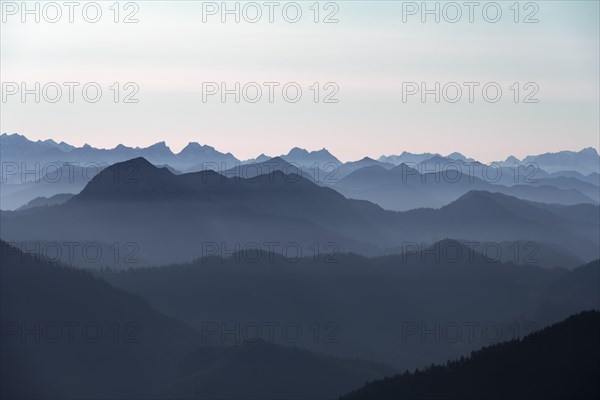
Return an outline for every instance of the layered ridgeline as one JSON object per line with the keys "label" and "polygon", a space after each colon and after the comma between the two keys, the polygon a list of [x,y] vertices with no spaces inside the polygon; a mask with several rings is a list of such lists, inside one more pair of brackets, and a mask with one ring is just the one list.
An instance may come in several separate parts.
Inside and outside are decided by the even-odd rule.
{"label": "layered ridgeline", "polygon": [[3,161],[0,198],[0,210],[14,210],[39,197],[49,197],[64,193],[77,194],[93,176],[109,165],[135,158],[142,157],[157,166],[163,166],[175,174],[208,170],[217,170],[229,177],[238,176],[246,178],[279,170],[287,174],[301,174],[304,178],[335,189],[346,197],[367,200],[389,210],[402,211],[422,207],[440,207],[455,200],[469,191],[482,190],[502,193],[530,201],[553,203],[568,205],[583,203],[597,204],[600,200],[600,158],[594,148],[588,148],[577,152],[567,151],[525,157],[522,161],[510,155],[505,161],[484,164],[455,152],[444,157],[434,153],[414,154],[405,152],[398,156],[382,156],[377,160],[367,157],[356,161],[342,162],[326,149],[311,151],[295,147],[285,154],[275,157],[262,155],[242,162],[229,153],[222,153],[209,146],[191,142],[180,153],[173,153],[163,141],[145,148],[120,145],[112,149],[99,149],[86,145],[80,148],[64,143],[57,143],[51,140],[35,142],[16,134],[11,135],[3,134],[0,138],[0,156]]}
{"label": "layered ridgeline", "polygon": [[600,386],[597,381],[600,374],[600,312],[596,310],[580,313],[552,326],[519,339],[489,347],[473,353],[470,357],[448,362],[444,365],[433,365],[425,370],[402,374],[369,383],[361,388],[341,398],[345,400],[358,399],[542,399],[596,399],[600,397]]}
{"label": "layered ridgeline", "polygon": [[596,307],[600,302],[600,263],[595,261],[570,271],[491,261],[480,253],[456,241],[446,240],[425,249],[400,255],[370,258],[349,254],[326,255],[316,259],[312,256],[299,259],[266,253],[240,252],[223,259],[219,256],[206,257],[186,264],[134,269],[121,272],[97,272],[116,287],[143,296],[158,310],[179,319],[225,343],[236,342],[232,331],[249,328],[252,336],[257,328],[267,339],[270,325],[276,321],[275,336],[277,342],[287,343],[282,330],[288,324],[299,326],[303,333],[295,345],[340,356],[379,360],[401,369],[420,367],[458,357],[482,346],[529,332],[580,311]]}
{"label": "layered ridgeline", "polygon": [[[359,349],[371,359],[382,360],[388,357],[403,369],[461,354],[492,340],[481,328],[485,323],[504,333],[493,340],[505,340],[560,317],[593,307],[599,303],[597,283],[600,278],[599,261],[569,271],[486,262],[485,258],[462,247],[459,259],[432,258],[432,249],[406,256],[400,269],[398,255],[371,260],[349,255],[327,264],[315,264],[312,257],[291,265],[280,255],[243,262],[238,254],[224,261],[217,256],[189,265],[132,270],[121,273],[103,273],[111,285],[83,271],[67,268],[24,253],[0,241],[0,295],[2,338],[2,398],[153,398],[334,398],[374,379],[393,375],[396,371],[382,364],[339,358],[339,354],[354,357]],[[320,355],[288,345],[304,347],[308,342],[337,357]],[[463,329],[460,339],[444,328],[451,325]],[[465,327],[476,322],[474,342]],[[294,324],[293,334],[284,335],[282,327]],[[442,245],[457,250],[461,244],[447,241]],[[531,311],[531,319],[509,317]],[[264,340],[282,341],[285,347]],[[256,336],[257,326],[265,336]],[[298,339],[297,328],[305,332]]]}
{"label": "layered ridgeline", "polygon": [[598,184],[581,180],[575,177],[554,176],[534,170],[536,176],[530,178],[521,171],[519,177],[513,168],[501,167],[486,173],[492,176],[486,179],[483,164],[478,168],[471,168],[460,161],[438,158],[415,165],[400,164],[391,168],[380,165],[364,166],[334,181],[331,186],[347,197],[371,201],[386,209],[402,211],[423,207],[441,207],[455,200],[471,190],[482,190],[502,193],[530,201],[571,205],[584,203],[597,204],[600,199],[600,188]]}
{"label": "layered ridgeline", "polygon": [[[96,148],[87,144],[81,147],[74,146],[63,142],[58,143],[52,139],[33,141],[22,135],[2,133],[0,137],[0,155],[4,161],[15,162],[54,162],[59,161],[84,163],[98,163],[111,164],[133,158],[143,157],[155,164],[166,164],[180,171],[193,171],[206,168],[209,164],[224,164],[224,169],[233,167],[237,163],[252,163],[265,161],[272,157],[264,154],[252,159],[241,161],[230,153],[220,152],[213,147],[190,141],[180,152],[174,152],[162,141],[147,147],[129,147],[121,144],[111,149]],[[323,169],[328,163],[339,167],[362,166],[377,164],[390,167],[402,164],[419,165],[426,162],[430,164],[440,160],[477,164],[476,160],[455,152],[443,157],[437,153],[427,153],[415,154],[406,151],[399,155],[381,156],[377,161],[369,158],[352,163],[343,163],[325,148],[315,151],[309,151],[294,146],[287,154],[280,155],[287,161],[303,167],[319,166]],[[543,174],[550,173],[571,172],[560,175],[581,177],[600,172],[600,158],[596,149],[590,147],[577,151],[564,151],[527,156],[520,160],[513,156],[508,156],[505,160],[495,162],[496,165],[509,168],[519,164],[535,164]],[[342,177],[348,172],[340,171]]]}
{"label": "layered ridgeline", "polygon": [[85,272],[52,264],[40,258],[24,254],[0,240],[0,247],[2,262],[0,268],[2,336],[1,379],[2,398],[78,398],[95,396],[101,399],[152,395],[152,385],[166,382],[172,364],[200,343],[197,333],[187,325],[157,312],[140,297],[116,289]]}
{"label": "layered ridgeline", "polygon": [[210,171],[175,175],[166,168],[158,168],[141,157],[110,166],[94,177],[81,192],[63,203],[52,207],[39,207],[13,212],[2,212],[1,237],[8,241],[45,241],[52,240],[95,241],[110,243],[134,243],[138,250],[137,255],[153,264],[189,260],[217,250],[230,252],[248,245],[281,253],[294,252],[298,255],[309,255],[324,252],[352,252],[371,256],[398,252],[408,243],[430,243],[450,237],[465,240],[501,242],[523,240],[541,242],[569,250],[585,261],[597,258],[600,226],[599,206],[588,204],[566,206],[527,202],[511,196],[483,191],[471,191],[446,206],[436,209],[420,209],[404,212],[387,211],[370,202],[348,199],[332,189],[320,186],[298,175],[277,171],[249,178],[229,177]]}
{"label": "layered ridgeline", "polygon": [[[395,375],[395,370],[377,362],[389,361],[402,369],[431,364],[462,355],[491,342],[508,340],[571,314],[598,306],[599,261],[568,271],[485,262],[485,258],[462,247],[463,258],[451,261],[433,258],[431,249],[408,256],[400,268],[398,255],[370,260],[355,256],[342,256],[336,263],[316,264],[311,257],[290,265],[281,255],[245,262],[234,254],[224,262],[217,256],[193,264],[101,274],[110,284],[83,271],[67,268],[21,252],[0,241],[0,299],[3,346],[1,373],[3,398],[153,398],[334,398],[374,379]],[[444,246],[459,249],[457,242],[445,242]],[[376,362],[351,360],[360,355]],[[457,341],[456,326],[462,329]],[[300,349],[311,346],[313,352]]]}
{"label": "layered ridgeline", "polygon": [[229,399],[282,398],[333,398],[356,387],[357,382],[364,382],[395,373],[393,369],[383,364],[330,357],[287,346],[280,346],[260,339],[226,346],[179,321],[158,312],[139,296],[119,290],[83,271],[63,267],[23,253],[0,240],[0,295],[2,338],[2,352],[0,374],[2,398],[115,398],[225,398]]}
{"label": "layered ridgeline", "polygon": [[287,174],[296,173],[309,180],[332,188],[350,198],[367,200],[389,210],[403,211],[423,207],[441,207],[455,200],[467,192],[474,190],[482,190],[502,193],[531,201],[571,205],[584,203],[597,204],[600,199],[600,177],[589,176],[553,175],[532,167],[527,168],[501,167],[491,168],[480,163],[461,161],[437,156],[417,164],[403,164],[396,165],[374,160],[366,157],[358,161],[337,164],[333,162],[323,163],[316,161],[312,164],[289,163],[287,155],[243,165],[224,171],[224,175],[248,178],[278,170]]}
{"label": "layered ridgeline", "polygon": [[167,164],[180,171],[196,168],[198,164],[204,163],[208,165],[220,165],[224,163],[232,167],[240,161],[230,153],[223,153],[210,146],[191,142],[178,153],[174,153],[164,142],[159,142],[147,147],[129,147],[121,144],[112,149],[95,148],[87,144],[81,147],[73,146],[63,142],[57,144],[54,140],[32,141],[21,135],[15,134],[9,135],[3,133],[0,137],[0,154],[4,161],[10,162],[41,163],[63,161],[83,165],[92,163],[97,164],[111,164],[138,157],[144,157],[156,164]]}
{"label": "layered ridgeline", "polygon": [[[19,166],[13,166],[16,171],[14,175],[4,172],[0,182],[0,210],[11,210],[28,207],[29,203],[37,205],[40,198],[54,198],[54,204],[64,201],[70,196],[79,193],[91,180],[96,174],[108,165],[104,164],[85,167],[73,164],[53,163],[42,166],[38,163],[38,167],[31,167],[32,173],[22,175]],[[6,172],[11,168],[11,163],[2,161]],[[11,184],[11,178],[16,181]]]}

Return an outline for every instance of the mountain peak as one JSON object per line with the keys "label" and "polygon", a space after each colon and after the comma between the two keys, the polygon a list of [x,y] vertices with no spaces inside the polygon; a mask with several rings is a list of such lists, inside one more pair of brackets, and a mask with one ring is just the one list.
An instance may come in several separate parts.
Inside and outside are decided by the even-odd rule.
{"label": "mountain peak", "polygon": [[403,163],[402,163],[392,168],[390,171],[394,173],[407,174],[418,176],[420,175],[419,171],[412,166],[407,165],[409,164]]}
{"label": "mountain peak", "polygon": [[543,220],[548,222],[552,221],[563,223],[560,217],[543,208],[537,207],[532,203],[522,199],[502,193],[479,190],[473,190],[466,193],[454,201],[442,208],[451,213],[457,215],[468,216],[476,218],[480,221],[485,220],[509,221],[510,220]]}
{"label": "mountain peak", "polygon": [[292,164],[290,164],[290,163],[280,156],[276,156],[263,161],[257,164],[273,165],[275,168],[282,167],[286,167]]}
{"label": "mountain peak", "polygon": [[93,178],[75,198],[77,200],[117,200],[137,198],[148,198],[153,197],[162,192],[168,192],[173,189],[170,178],[175,176],[166,168],[158,168],[143,157],[139,157],[114,164],[104,169]]}
{"label": "mountain peak", "polygon": [[311,165],[316,162],[321,163],[327,163],[332,162],[338,164],[342,163],[326,149],[322,148],[321,150],[313,151],[308,151],[299,147],[295,147],[286,155],[281,156],[290,162],[295,162],[304,165]]}
{"label": "mountain peak", "polygon": [[456,201],[475,199],[490,199],[494,197],[494,195],[506,197],[510,197],[499,193],[492,193],[488,191],[482,190],[471,190],[459,197]]}
{"label": "mountain peak", "polygon": [[197,142],[189,142],[179,153],[180,155],[191,154],[200,154],[204,152],[205,150],[210,149],[214,150],[212,147],[208,146],[204,146],[200,144]]}
{"label": "mountain peak", "polygon": [[290,156],[307,155],[310,153],[305,149],[297,147],[294,147],[289,151],[287,155]]}
{"label": "mountain peak", "polygon": [[147,147],[147,149],[154,148],[159,149],[169,149],[165,141],[161,141]]}
{"label": "mountain peak", "polygon": [[446,158],[460,161],[467,162],[472,162],[475,160],[474,159],[467,157],[462,154],[458,152],[454,152],[446,156]]}
{"label": "mountain peak", "polygon": [[8,133],[3,133],[0,137],[6,138],[7,137],[25,138],[25,139],[27,138],[23,135],[17,133],[7,134]]}
{"label": "mountain peak", "polygon": [[322,149],[316,151],[310,152],[313,153],[318,154],[322,154],[331,155],[331,154],[327,149],[323,147]]}
{"label": "mountain peak", "polygon": [[143,157],[137,157],[132,159],[116,163],[108,167],[100,173],[102,173],[105,171],[109,171],[110,169],[117,170],[129,171],[130,178],[135,178],[136,173],[151,173],[163,169],[156,166]]}
{"label": "mountain peak", "polygon": [[184,147],[187,148],[202,148],[203,146],[197,142],[188,142],[188,144]]}
{"label": "mountain peak", "polygon": [[581,154],[590,155],[600,156],[599,155],[597,151],[594,147],[589,147],[585,148],[578,152]]}

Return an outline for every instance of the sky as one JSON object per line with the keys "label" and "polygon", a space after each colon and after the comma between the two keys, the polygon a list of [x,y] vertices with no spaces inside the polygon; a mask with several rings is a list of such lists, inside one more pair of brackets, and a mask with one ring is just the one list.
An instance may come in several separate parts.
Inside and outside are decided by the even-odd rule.
{"label": "sky", "polygon": [[[600,147],[599,1],[588,1],[483,2],[471,10],[461,2],[428,2],[426,7],[439,13],[423,13],[422,2],[378,1],[282,2],[270,9],[266,2],[226,2],[228,10],[239,9],[239,23],[235,14],[223,13],[223,2],[149,1],[80,3],[69,22],[69,9],[61,3],[39,2],[39,22],[35,22],[35,1],[26,4],[33,13],[23,13],[22,2],[3,2],[0,32],[0,68],[2,92],[0,132],[25,134],[30,139],[49,139],[110,149],[120,143],[130,146],[147,146],[163,140],[176,152],[192,141],[207,144],[244,160],[262,154],[279,155],[296,146],[312,150],[327,148],[343,161],[411,151],[447,154],[457,151],[484,162],[553,151]],[[69,101],[69,87],[73,90],[73,102]],[[222,99],[222,89],[231,91]]]}

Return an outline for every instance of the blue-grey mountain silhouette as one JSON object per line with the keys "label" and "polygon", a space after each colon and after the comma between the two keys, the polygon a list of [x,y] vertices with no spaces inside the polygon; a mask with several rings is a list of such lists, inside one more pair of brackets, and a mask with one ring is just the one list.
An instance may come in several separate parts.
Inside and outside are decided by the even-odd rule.
{"label": "blue-grey mountain silhouette", "polygon": [[598,221],[584,221],[557,215],[581,208],[597,214],[598,206],[541,206],[497,193],[471,191],[441,209],[423,209],[397,213],[384,210],[369,202],[347,199],[332,189],[319,186],[296,174],[287,175],[279,171],[250,178],[226,177],[213,171],[176,175],[164,168],[158,168],[141,157],[103,169],[80,193],[63,204],[33,213],[3,212],[2,237],[8,240],[47,240],[52,237],[92,239],[107,242],[114,240],[139,243],[142,257],[158,262],[181,261],[199,256],[205,243],[224,243],[233,248],[236,243],[293,242],[306,251],[316,243],[335,243],[340,251],[352,251],[368,255],[385,254],[405,241],[425,241],[429,243],[448,237],[483,240],[532,240],[557,244],[575,251],[586,261],[598,257]]}

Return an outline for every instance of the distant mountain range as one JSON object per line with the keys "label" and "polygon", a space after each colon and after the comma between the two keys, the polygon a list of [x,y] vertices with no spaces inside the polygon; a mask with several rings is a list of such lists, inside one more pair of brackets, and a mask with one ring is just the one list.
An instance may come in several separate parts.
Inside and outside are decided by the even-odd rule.
{"label": "distant mountain range", "polygon": [[379,165],[366,166],[349,174],[331,186],[347,197],[371,201],[389,210],[403,211],[423,207],[440,207],[473,190],[484,190],[502,193],[531,201],[571,205],[583,203],[597,204],[600,199],[600,187],[573,177],[547,177],[526,183],[511,183],[514,174],[506,170],[497,170],[505,176],[504,182],[509,185],[492,183],[474,174],[467,174],[468,168],[464,166],[461,173],[456,170],[448,170],[440,172],[420,172],[426,168],[414,168],[404,163],[391,168]]}
{"label": "distant mountain range", "polygon": [[145,148],[135,147],[128,147],[121,144],[112,149],[98,149],[87,144],[81,147],[75,147],[63,143],[57,144],[53,141],[30,141],[24,136],[16,134],[8,135],[3,133],[0,137],[1,156],[3,161],[22,162],[60,162],[79,163],[83,165],[90,163],[105,164],[111,164],[137,157],[144,157],[155,164],[166,164],[178,170],[194,169],[203,163],[207,166],[202,169],[214,168],[220,168],[222,164],[233,166],[240,161],[230,153],[222,153],[210,146],[191,142],[178,153],[173,153],[165,142],[160,142]]}
{"label": "distant mountain range", "polygon": [[[47,168],[38,170],[32,180],[27,180],[21,183],[12,183],[0,184],[0,209],[11,210],[23,207],[38,198],[50,198],[61,195],[69,194],[72,195],[79,193],[91,180],[100,171],[108,165],[101,164],[90,166],[83,166],[66,163],[54,163]],[[37,170],[33,167],[32,171]]]}
{"label": "distant mountain range", "polygon": [[[124,146],[120,144],[112,149],[103,149],[95,148],[87,144],[79,148],[63,142],[58,143],[50,139],[43,141],[32,141],[21,135],[3,133],[0,137],[0,156],[3,161],[27,162],[31,161],[44,162],[54,161],[109,164],[137,157],[143,157],[154,164],[166,164],[180,171],[193,172],[204,169],[217,169],[221,170],[232,168],[237,164],[263,162],[272,157],[262,154],[254,159],[241,161],[230,153],[223,153],[208,145],[202,145],[196,142],[191,142],[178,153],[173,153],[163,140],[146,148]],[[535,163],[541,169],[550,173],[562,171],[575,171],[585,175],[600,171],[600,157],[596,149],[589,147],[578,152],[566,151],[527,156],[521,160],[509,155],[506,160],[497,162],[497,166],[514,167],[514,163]],[[317,151],[309,151],[294,146],[287,154],[280,156],[290,163],[305,167],[317,166],[323,170],[328,163],[338,166],[345,164],[324,148]],[[433,163],[439,158],[468,163],[479,163],[475,160],[455,152],[444,157],[436,153],[427,153],[417,154],[404,152],[399,155],[381,156],[377,161],[388,165],[413,164],[420,164],[426,161]]]}
{"label": "distant mountain range", "polygon": [[292,243],[306,254],[313,254],[316,242],[319,246],[332,245],[340,252],[352,251],[360,254],[377,255],[394,252],[406,242],[432,243],[450,236],[457,239],[501,242],[515,240],[527,240],[547,243],[567,248],[584,260],[597,259],[600,221],[599,206],[590,204],[558,205],[529,202],[497,192],[470,191],[439,209],[423,208],[399,213],[385,210],[369,201],[348,199],[331,188],[320,186],[297,174],[287,174],[278,170],[251,178],[228,177],[213,171],[205,171],[176,175],[166,168],[158,168],[141,157],[107,167],[90,181],[81,192],[63,203],[50,207],[36,207],[20,211],[3,211],[0,235],[6,240],[48,240],[54,238],[77,240],[97,240],[103,242],[135,242],[139,244],[141,256],[156,263],[183,261],[200,256],[206,243],[217,243],[230,249],[245,243],[277,243],[281,246]]}
{"label": "distant mountain range", "polygon": [[547,153],[534,156],[528,156],[521,160],[525,163],[532,162],[537,164],[540,168],[549,172],[555,172],[567,170],[576,171],[586,175],[594,172],[598,173],[599,163],[598,153],[595,148],[589,147],[578,152],[568,151],[564,151],[556,153]]}
{"label": "distant mountain range", "polygon": [[34,199],[17,209],[17,211],[20,211],[32,208],[39,207],[46,207],[61,204],[68,200],[74,196],[73,194],[63,193],[59,194],[49,197],[38,197]]}
{"label": "distant mountain range", "polygon": [[570,205],[582,203],[597,204],[600,200],[600,158],[594,148],[588,148],[578,152],[567,151],[526,157],[522,162],[510,155],[505,161],[488,166],[456,152],[445,157],[433,153],[415,154],[405,152],[398,156],[382,156],[377,160],[367,157],[357,161],[343,163],[327,150],[309,151],[295,147],[287,154],[272,158],[263,154],[254,159],[241,161],[230,153],[222,153],[210,146],[190,142],[180,153],[173,153],[163,141],[146,148],[133,148],[119,145],[113,149],[99,149],[86,145],[79,148],[62,142],[57,144],[54,140],[32,141],[19,134],[1,134],[0,139],[0,156],[3,162],[0,197],[0,210],[14,210],[39,197],[51,197],[58,194],[77,194],[101,170],[111,164],[141,157],[158,166],[164,167],[175,174],[215,170],[224,175],[249,178],[278,170],[288,174],[294,173],[321,185],[331,187],[348,197],[370,201],[390,210],[403,211],[420,207],[441,207],[472,190],[486,190],[508,194],[526,200]]}

